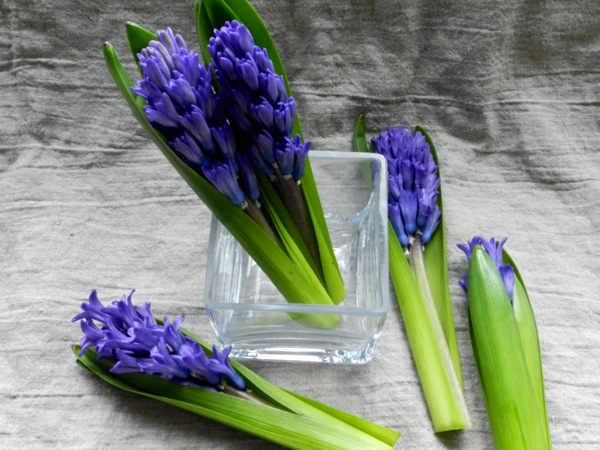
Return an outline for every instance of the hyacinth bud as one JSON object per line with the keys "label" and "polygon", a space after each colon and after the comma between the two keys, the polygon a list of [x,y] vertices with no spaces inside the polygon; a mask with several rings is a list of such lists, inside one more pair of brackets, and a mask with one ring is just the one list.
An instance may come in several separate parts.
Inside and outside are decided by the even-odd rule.
{"label": "hyacinth bud", "polygon": [[274,111],[273,107],[267,100],[263,98],[261,102],[251,106],[254,114],[254,120],[267,130],[272,131],[274,124]]}
{"label": "hyacinth bud", "polygon": [[295,154],[293,176],[295,180],[300,180],[304,175],[304,171],[306,159],[311,146],[311,141],[306,141],[303,145],[299,136],[297,135],[292,139],[288,139],[288,141],[291,141],[291,145],[293,145]]}
{"label": "hyacinth bud", "polygon": [[248,158],[244,154],[238,153],[236,157],[239,169],[239,173],[242,180],[242,184],[246,193],[247,197],[251,200],[255,201],[259,198],[260,194],[258,184],[254,170]]}
{"label": "hyacinth bud", "polygon": [[414,133],[406,130],[401,127],[387,129],[381,132],[378,138],[371,140],[376,152],[383,155],[388,163],[388,197],[390,213],[389,218],[400,242],[405,247],[410,246],[410,237],[420,233],[422,243],[426,244],[431,238],[441,218],[441,211],[436,203],[440,182],[437,172],[437,166],[431,154],[430,148],[421,132]]}
{"label": "hyacinth bud", "polygon": [[275,150],[275,144],[272,135],[268,131],[264,131],[255,136],[255,141],[256,147],[260,153],[265,162],[269,165],[275,164],[275,158],[274,154]]}
{"label": "hyacinth bud", "polygon": [[[252,191],[245,194],[238,183],[236,145],[232,129],[226,119],[223,100],[215,92],[212,85],[212,69],[200,64],[198,54],[187,49],[185,41],[169,29],[157,33],[158,41],[153,41],[138,55],[143,77],[132,90],[146,100],[145,111],[150,124],[164,135],[169,146],[189,165],[202,175],[235,204],[243,206],[245,197],[256,199],[255,187],[250,183],[244,184]],[[250,131],[252,124],[249,117],[251,110],[241,87],[239,94],[228,97],[237,100],[230,114],[237,117],[238,126]],[[245,47],[252,51],[251,40],[243,29],[235,32],[236,50],[241,52]],[[258,66],[250,62],[241,69],[247,80],[251,78],[254,89],[258,87]]]}
{"label": "hyacinth bud", "polygon": [[[515,279],[514,270],[510,264],[503,264],[503,247],[507,239],[506,237],[497,242],[493,237],[488,240],[480,236],[475,236],[466,244],[461,244],[457,245],[465,254],[470,263],[474,251],[477,246],[481,246],[490,257],[500,274],[504,283],[508,297],[512,302],[514,289]],[[468,291],[468,275],[465,275],[458,283],[467,294]]]}
{"label": "hyacinth bud", "polygon": [[288,98],[283,79],[281,76],[271,72],[267,72],[259,74],[259,84],[262,95],[269,101],[274,104],[279,102],[283,102]]}
{"label": "hyacinth bud", "polygon": [[215,72],[224,94],[229,100],[227,104],[227,114],[232,126],[244,136],[244,141],[255,144],[249,152],[260,150],[261,159],[251,154],[250,159],[257,169],[268,175],[274,173],[271,164],[276,163],[284,174],[290,174],[298,181],[304,174],[304,166],[309,145],[296,144],[300,137],[293,137],[293,146],[289,143],[297,112],[294,99],[287,94],[283,77],[275,73],[273,64],[265,50],[255,46],[252,36],[246,27],[236,21],[232,21],[215,31],[214,35],[209,41],[208,47],[215,66]]}
{"label": "hyacinth bud", "polygon": [[202,171],[205,176],[218,190],[235,204],[241,206],[244,202],[245,196],[237,181],[236,171],[234,169],[235,162],[226,157],[223,162],[213,162],[213,164],[209,166],[203,166]]}
{"label": "hyacinth bud", "polygon": [[193,137],[188,133],[174,139],[172,146],[177,153],[187,162],[192,165],[207,166],[211,165],[211,159],[206,156],[197,144]]}
{"label": "hyacinth bud", "polygon": [[268,163],[263,156],[262,152],[257,145],[250,145],[248,148],[248,153],[254,166],[263,173],[268,176],[273,175],[274,171],[273,165]]}
{"label": "hyacinth bud", "polygon": [[275,151],[276,160],[281,172],[284,176],[292,174],[294,167],[295,148],[292,143],[285,141],[283,147],[282,145],[278,145]]}

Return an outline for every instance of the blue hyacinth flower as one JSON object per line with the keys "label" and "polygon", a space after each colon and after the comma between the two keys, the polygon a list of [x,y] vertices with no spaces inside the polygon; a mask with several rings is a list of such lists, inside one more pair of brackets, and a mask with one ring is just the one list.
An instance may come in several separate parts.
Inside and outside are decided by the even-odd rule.
{"label": "blue hyacinth flower", "polygon": [[409,131],[401,127],[396,127],[381,131],[378,137],[372,141],[375,151],[386,158],[388,165],[388,189],[389,218],[396,235],[403,247],[409,247],[412,237],[419,233],[422,244],[429,242],[441,218],[441,211],[436,202],[440,182],[437,172],[438,168],[433,159],[429,146],[421,133]]}
{"label": "blue hyacinth flower", "polygon": [[226,99],[226,110],[230,122],[246,144],[240,151],[246,151],[251,154],[251,159],[256,168],[267,175],[273,175],[273,166],[279,168],[284,175],[291,175],[296,180],[303,178],[306,155],[310,147],[310,142],[303,143],[299,135],[291,136],[297,111],[293,97],[287,95],[283,77],[275,73],[272,62],[269,58],[267,51],[256,46],[253,38],[246,26],[234,20],[215,30],[214,35],[209,41],[208,47],[215,69],[215,73]]}
{"label": "blue hyacinth flower", "polygon": [[132,296],[134,291],[107,306],[102,305],[95,290],[90,294],[88,302],[81,305],[82,311],[71,320],[80,322],[84,336],[81,341],[80,356],[92,347],[97,353],[99,359],[108,359],[116,364],[110,369],[110,373],[143,373],[157,376],[179,383],[214,390],[222,390],[224,378],[236,389],[245,390],[245,381],[231,366],[227,357],[232,348],[226,348],[221,354],[214,346],[212,357],[207,356],[199,344],[181,332],[179,328],[183,320],[182,316],[170,323],[166,316],[161,326],[152,315],[149,302],[140,307],[132,304]]}
{"label": "blue hyacinth flower", "polygon": [[257,184],[248,185],[252,178],[245,178],[245,184],[241,186],[238,182],[238,171],[236,155],[236,144],[232,129],[226,118],[222,95],[216,93],[212,84],[212,66],[205,67],[200,61],[198,54],[188,49],[182,37],[169,29],[157,32],[157,40],[152,42],[138,54],[139,62],[143,77],[132,90],[148,102],[144,109],[150,124],[164,135],[169,146],[189,165],[204,176],[223,194],[237,205],[244,207],[247,199],[254,201],[259,197]]}
{"label": "blue hyacinth flower", "polygon": [[[505,286],[509,299],[513,301],[513,296],[515,280],[514,268],[509,264],[503,264],[503,247],[507,239],[506,237],[497,242],[493,237],[488,240],[480,236],[475,236],[466,244],[461,244],[457,245],[465,254],[469,263],[476,245],[483,247],[499,271]],[[468,290],[468,275],[465,275],[458,283],[466,293]]]}

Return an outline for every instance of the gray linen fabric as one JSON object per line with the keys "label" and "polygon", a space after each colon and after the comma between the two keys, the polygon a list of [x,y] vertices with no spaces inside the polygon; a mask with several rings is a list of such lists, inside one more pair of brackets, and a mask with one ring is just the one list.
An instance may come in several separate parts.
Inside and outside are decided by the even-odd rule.
{"label": "gray linen fabric", "polygon": [[[251,367],[274,383],[402,432],[397,448],[493,448],[468,337],[465,297],[455,284],[467,268],[460,251],[453,246],[475,234],[509,236],[508,247],[525,277],[537,318],[543,358],[551,433],[556,449],[600,449],[600,282],[596,248],[600,223],[600,69],[600,5],[596,0],[479,2],[350,0],[346,1],[254,1],[255,6],[266,22],[282,55],[303,122],[314,149],[350,151],[354,119],[366,111],[371,138],[384,126],[421,124],[430,130],[439,150],[445,195],[451,286],[468,403],[474,422],[473,430],[436,437],[432,430],[395,300],[373,362],[362,367],[252,363]],[[177,409],[118,391],[77,367],[69,346],[80,339],[79,327],[69,321],[94,287],[107,302],[136,287],[137,302],[151,301],[156,314],[186,315],[186,325],[209,340],[212,335],[202,300],[210,214],[141,131],[108,75],[100,52],[103,41],[111,40],[133,73],[124,36],[124,23],[130,19],[153,30],[171,26],[194,43],[192,4],[187,0],[163,2],[2,0],[0,6],[0,448],[157,449],[168,448],[267,449],[275,446]]]}

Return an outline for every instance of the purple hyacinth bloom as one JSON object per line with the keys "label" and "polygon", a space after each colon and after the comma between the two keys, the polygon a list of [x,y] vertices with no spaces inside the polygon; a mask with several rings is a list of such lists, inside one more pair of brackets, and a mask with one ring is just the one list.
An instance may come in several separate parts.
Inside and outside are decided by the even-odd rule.
{"label": "purple hyacinth bloom", "polygon": [[405,229],[402,218],[401,210],[400,206],[398,202],[388,202],[388,217],[398,239],[400,243],[403,247],[408,247],[410,244],[410,239]]}
{"label": "purple hyacinth bloom", "polygon": [[244,154],[238,153],[236,156],[239,169],[239,173],[241,177],[242,183],[249,199],[253,200],[257,200],[260,195],[258,184],[254,170],[248,158]]}
{"label": "purple hyacinth bloom", "polygon": [[237,205],[241,205],[244,201],[244,195],[238,183],[236,174],[233,167],[234,163],[229,160],[229,158],[226,158],[225,162],[216,162],[210,166],[202,167],[202,171],[206,178],[222,193]]}
{"label": "purple hyacinth bloom", "polygon": [[[495,265],[499,271],[507,291],[509,298],[512,302],[514,290],[514,285],[515,279],[514,270],[510,264],[503,264],[503,247],[508,238],[504,237],[501,241],[496,241],[493,237],[488,240],[480,236],[475,236],[466,244],[461,244],[457,245],[465,254],[469,262],[476,246],[481,246],[491,258]],[[465,275],[458,283],[467,294],[468,280],[468,275]]]}
{"label": "purple hyacinth bloom", "polygon": [[293,176],[295,180],[300,180],[304,175],[305,164],[308,153],[312,144],[311,141],[307,141],[303,144],[299,136],[297,135],[292,139],[287,139],[289,145],[293,147],[294,151],[294,163]]}
{"label": "purple hyacinth bloom", "polygon": [[[253,199],[258,186],[245,184],[252,193],[245,195],[237,180],[236,144],[232,129],[226,118],[222,96],[216,93],[212,84],[212,67],[206,68],[201,62],[198,54],[190,50],[181,36],[175,35],[171,29],[157,32],[157,41],[153,41],[138,54],[143,77],[132,90],[147,101],[145,111],[150,124],[164,135],[168,144],[180,158],[196,171],[204,176],[223,194],[236,204],[242,206],[246,197]],[[245,38],[243,32],[239,32],[237,38],[243,46]],[[220,174],[224,174],[225,179],[218,179]],[[246,112],[241,110],[240,115],[245,117]],[[258,85],[258,74],[254,84]]]}
{"label": "purple hyacinth bloom", "polygon": [[183,321],[183,317],[176,318],[171,324],[165,316],[163,325],[158,324],[151,312],[149,302],[141,306],[134,306],[131,300],[134,291],[105,307],[99,300],[95,289],[90,295],[88,302],[81,305],[82,311],[71,320],[80,322],[84,336],[81,341],[81,355],[91,348],[95,348],[99,359],[108,359],[115,363],[109,372],[116,373],[142,373],[158,376],[182,384],[215,390],[222,384],[225,377],[235,389],[245,390],[245,381],[233,368],[227,358],[232,348],[227,348],[220,354],[214,346],[212,357],[207,356],[199,344],[181,332],[179,328]]}
{"label": "purple hyacinth bloom", "polygon": [[401,244],[405,247],[410,246],[410,237],[419,233],[423,244],[428,243],[441,219],[441,211],[436,203],[439,192],[440,181],[438,174],[438,168],[433,159],[429,146],[420,132],[412,132],[400,127],[387,129],[381,132],[378,138],[371,140],[376,152],[384,156],[388,163],[388,185],[389,219]]}
{"label": "purple hyacinth bloom", "polygon": [[[306,153],[310,147],[310,143],[302,144],[300,136],[291,135],[297,112],[294,99],[288,96],[283,78],[274,72],[273,63],[269,58],[266,50],[256,46],[249,30],[237,21],[227,22],[222,28],[215,30],[214,35],[209,41],[208,48],[213,60],[216,76],[223,90],[223,95],[227,98],[226,107],[229,120],[242,139],[253,163],[256,168],[267,175],[273,174],[273,167],[268,167],[274,164],[286,175],[291,175],[297,180],[303,177]],[[260,158],[256,153],[257,149],[260,153]]]}

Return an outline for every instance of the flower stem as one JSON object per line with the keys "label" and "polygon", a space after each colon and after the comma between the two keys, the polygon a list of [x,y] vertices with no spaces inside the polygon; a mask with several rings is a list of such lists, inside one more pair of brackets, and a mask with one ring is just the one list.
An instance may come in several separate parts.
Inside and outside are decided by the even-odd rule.
{"label": "flower stem", "polygon": [[273,230],[271,226],[259,207],[254,202],[246,200],[242,207],[243,211],[255,221],[275,242],[283,248],[281,241],[277,235]]}
{"label": "flower stem", "polygon": [[276,186],[282,200],[297,226],[300,233],[320,274],[321,278],[323,275],[323,271],[317,239],[315,233],[308,209],[299,186],[293,177],[283,175],[277,166],[275,169]]}
{"label": "flower stem", "polygon": [[[437,345],[442,364],[447,377],[447,381],[452,392],[456,407],[462,418],[464,424],[464,428],[471,428],[471,422],[460,382],[455,370],[453,361],[434,302],[428,280],[423,257],[423,247],[421,241],[420,234],[417,233],[410,249],[409,262],[422,298],[424,309],[429,320],[435,341]],[[431,411],[431,405],[432,399],[427,398],[428,403]]]}
{"label": "flower stem", "polygon": [[275,405],[255,395],[251,392],[246,390],[239,390],[225,383],[220,386],[221,391],[225,394],[235,397],[247,400],[255,403],[280,409]]}

